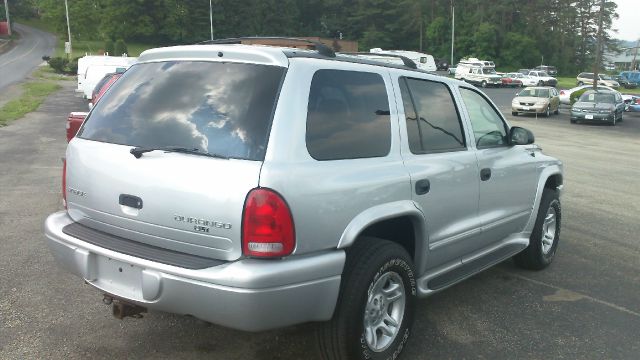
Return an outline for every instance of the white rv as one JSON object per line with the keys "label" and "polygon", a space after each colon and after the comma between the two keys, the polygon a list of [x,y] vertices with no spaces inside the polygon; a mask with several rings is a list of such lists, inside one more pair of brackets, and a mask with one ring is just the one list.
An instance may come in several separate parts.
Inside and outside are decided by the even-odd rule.
{"label": "white rv", "polygon": [[137,57],[103,56],[85,56],[79,59],[78,59],[77,82],[77,92],[81,92],[90,99],[93,89],[99,80],[105,75],[110,72],[114,72],[119,68],[128,69],[131,65],[137,61]]}
{"label": "white rv", "polygon": [[[418,68],[422,70],[435,72],[437,68],[434,59],[432,55],[417,52],[413,51],[393,50],[383,50],[380,48],[374,48],[370,49],[370,53],[377,54],[375,53],[382,54],[400,55],[408,58],[415,62]],[[389,58],[384,59],[389,62]],[[381,60],[383,59],[381,56]]]}
{"label": "white rv", "polygon": [[501,77],[495,72],[495,65],[493,62],[489,61],[480,60],[476,58],[470,58],[468,59],[464,59],[460,61],[456,68],[455,77],[457,79],[485,87],[490,86],[501,86]]}

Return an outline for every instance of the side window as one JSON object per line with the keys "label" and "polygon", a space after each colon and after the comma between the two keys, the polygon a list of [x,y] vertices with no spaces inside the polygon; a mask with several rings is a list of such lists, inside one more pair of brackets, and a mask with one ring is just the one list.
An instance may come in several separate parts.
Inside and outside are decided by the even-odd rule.
{"label": "side window", "polygon": [[468,111],[476,141],[476,146],[479,148],[502,146],[507,144],[507,129],[506,125],[492,105],[482,96],[478,93],[472,90],[465,88],[460,88],[461,95]]}
{"label": "side window", "polygon": [[389,153],[391,144],[391,128],[389,106],[387,92],[383,79],[379,74],[362,72],[334,70],[318,70],[314,75],[311,83],[308,107],[306,130],[306,145],[310,155],[317,160],[330,160],[377,157],[383,157]]}
{"label": "side window", "polygon": [[427,63],[427,57],[420,57],[420,63]]}
{"label": "side window", "polygon": [[437,152],[466,150],[460,118],[450,91],[446,85],[438,82],[408,78],[400,78],[399,80],[406,118],[409,147],[412,153],[419,154]]}

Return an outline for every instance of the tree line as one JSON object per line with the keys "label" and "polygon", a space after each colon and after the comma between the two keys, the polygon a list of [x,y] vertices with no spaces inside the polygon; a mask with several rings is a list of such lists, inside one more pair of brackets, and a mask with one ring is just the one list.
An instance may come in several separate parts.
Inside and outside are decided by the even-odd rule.
{"label": "tree line", "polygon": [[[213,0],[213,32],[215,38],[262,35],[339,37],[358,41],[361,50],[372,48],[415,50],[426,52],[449,61],[451,44],[452,18],[452,4],[455,8],[455,36],[454,63],[463,57],[470,56],[493,60],[499,69],[514,69],[542,64],[555,65],[562,74],[573,74],[592,68],[596,55],[597,23],[601,0],[314,0]],[[95,40],[118,39],[163,45],[192,43],[210,39],[209,0],[68,0],[72,35],[77,39]],[[21,16],[37,16],[53,24],[62,33],[66,32],[64,0],[21,0],[16,7]],[[616,3],[611,0],[606,0],[602,11],[604,28],[609,29],[616,14]],[[604,51],[616,48],[616,43],[606,31]]]}

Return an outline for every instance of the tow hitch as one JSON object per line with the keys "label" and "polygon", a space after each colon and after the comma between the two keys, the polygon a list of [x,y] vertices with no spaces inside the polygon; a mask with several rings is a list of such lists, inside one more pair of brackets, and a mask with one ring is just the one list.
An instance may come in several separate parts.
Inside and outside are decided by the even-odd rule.
{"label": "tow hitch", "polygon": [[112,305],[113,316],[121,320],[126,317],[139,318],[143,317],[142,313],[147,313],[147,308],[121,300],[105,294],[103,299],[103,303],[107,305]]}

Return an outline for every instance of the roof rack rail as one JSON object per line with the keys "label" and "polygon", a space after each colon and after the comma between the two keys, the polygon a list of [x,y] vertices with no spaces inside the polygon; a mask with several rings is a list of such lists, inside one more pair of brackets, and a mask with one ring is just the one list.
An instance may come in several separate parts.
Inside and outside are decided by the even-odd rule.
{"label": "roof rack rail", "polygon": [[389,57],[400,58],[403,62],[406,67],[413,69],[418,69],[417,64],[412,60],[407,57],[401,55],[384,53],[359,52],[342,52],[339,54],[352,55],[359,55],[376,56]]}
{"label": "roof rack rail", "polygon": [[306,39],[290,37],[260,36],[256,36],[254,37],[241,37],[209,40],[197,43],[202,45],[213,44],[240,44],[244,40],[288,40],[297,41],[309,44],[314,45],[315,50],[320,54],[329,57],[335,57],[336,55],[333,49],[326,45],[320,42]]}

